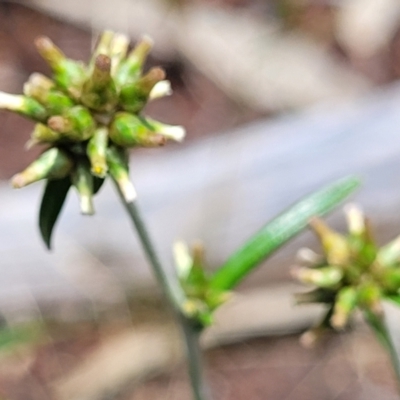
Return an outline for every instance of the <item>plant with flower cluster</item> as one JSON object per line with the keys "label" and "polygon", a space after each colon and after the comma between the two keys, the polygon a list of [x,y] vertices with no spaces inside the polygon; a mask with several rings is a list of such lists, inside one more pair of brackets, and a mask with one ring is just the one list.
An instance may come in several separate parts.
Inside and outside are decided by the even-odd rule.
{"label": "plant with flower cluster", "polygon": [[128,55],[129,40],[126,36],[107,31],[102,35],[88,65],[69,59],[47,37],[39,37],[35,42],[38,51],[51,67],[53,74],[52,79],[34,72],[24,86],[24,95],[12,95],[0,92],[0,107],[15,111],[37,122],[26,147],[30,148],[37,144],[47,145],[48,149],[22,172],[13,177],[12,186],[19,188],[42,179],[48,179],[40,214],[40,228],[46,244],[50,246],[51,231],[70,187],[75,187],[80,197],[80,206],[82,214],[94,214],[93,197],[97,192],[108,173],[116,183],[127,202],[134,201],[136,194],[128,175],[128,149],[139,146],[150,147],[164,145],[168,139],[181,141],[186,133],[182,127],[166,125],[143,115],[142,110],[148,101],[171,94],[171,88],[162,68],[154,67],[144,74],[143,67],[153,43],[149,37],[144,37]]}
{"label": "plant with flower cluster", "polygon": [[311,217],[323,215],[331,210],[359,186],[358,180],[352,177],[342,179],[308,196],[265,225],[253,235],[213,273],[206,269],[202,245],[194,245],[191,250],[181,241],[174,247],[176,275],[169,276],[158,257],[137,205],[135,189],[129,178],[128,149],[139,146],[150,147],[163,145],[169,140],[181,141],[186,134],[182,126],[171,126],[154,120],[142,114],[147,101],[171,94],[171,88],[162,69],[157,66],[144,73],[143,67],[153,42],[146,36],[128,53],[129,40],[126,36],[106,31],[101,36],[88,65],[68,58],[48,38],[42,37],[35,41],[37,49],[53,70],[52,79],[34,72],[24,86],[24,95],[0,94],[0,108],[11,110],[34,120],[36,124],[27,145],[28,149],[38,144],[47,146],[41,155],[23,171],[12,178],[12,186],[19,188],[40,180],[47,180],[40,209],[39,224],[41,233],[46,245],[50,247],[52,232],[70,188],[74,186],[80,198],[80,206],[82,214],[94,214],[93,196],[97,193],[108,175],[112,178],[130,219],[133,223],[153,271],[180,324],[186,345],[193,396],[197,400],[206,400],[209,391],[203,381],[199,336],[205,328],[213,322],[214,311],[229,298],[232,290],[253,270],[275,251],[303,229]]}
{"label": "plant with flower cluster", "polygon": [[348,234],[344,235],[337,232],[328,227],[321,219],[314,218],[310,221],[310,225],[317,235],[323,248],[323,255],[318,254],[309,249],[303,249],[299,251],[298,257],[302,265],[293,269],[293,276],[303,283],[314,286],[311,291],[297,294],[296,299],[299,304],[314,303],[320,303],[326,305],[326,311],[322,321],[302,336],[302,342],[307,345],[312,344],[328,328],[339,330],[344,329],[357,309],[361,310],[366,320],[390,354],[396,373],[400,378],[400,370],[399,361],[390,336],[385,324],[382,301],[390,301],[400,305],[400,236],[381,248],[375,242],[369,221],[364,215],[360,208],[354,205],[348,205],[345,209],[347,218]]}

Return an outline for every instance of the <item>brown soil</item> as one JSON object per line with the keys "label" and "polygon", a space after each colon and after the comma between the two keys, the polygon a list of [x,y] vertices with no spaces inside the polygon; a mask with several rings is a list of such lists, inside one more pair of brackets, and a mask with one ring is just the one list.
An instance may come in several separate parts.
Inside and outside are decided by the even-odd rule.
{"label": "brown soil", "polygon": [[[396,399],[395,384],[391,368],[385,354],[368,331],[362,328],[352,333],[331,336],[316,348],[312,350],[301,348],[297,336],[254,339],[208,351],[205,358],[206,374],[211,387],[212,399],[217,400],[348,400],[366,399],[392,400]],[[56,341],[49,345],[39,346],[35,352],[12,358],[7,364],[0,363],[0,393],[4,399],[15,400],[56,400],[51,391],[51,384],[84,360],[86,355],[97,347],[96,331],[83,328],[78,336],[71,340]],[[119,400],[187,400],[192,398],[184,365],[179,365],[160,376],[150,378],[145,382],[136,386],[115,388],[115,394],[103,398]]]}
{"label": "brown soil", "polygon": [[[211,351],[207,354],[208,374],[211,383],[214,400],[315,400],[395,399],[395,386],[390,367],[384,354],[368,334],[363,333],[353,337],[340,335],[332,338],[317,349],[308,350],[301,347],[296,336],[277,338],[253,339],[240,344],[228,346]],[[181,367],[172,374],[151,380],[120,400],[143,400],[147,399],[158,400],[186,400],[191,398],[189,385],[184,371]],[[355,358],[360,349],[364,348],[364,360]]]}

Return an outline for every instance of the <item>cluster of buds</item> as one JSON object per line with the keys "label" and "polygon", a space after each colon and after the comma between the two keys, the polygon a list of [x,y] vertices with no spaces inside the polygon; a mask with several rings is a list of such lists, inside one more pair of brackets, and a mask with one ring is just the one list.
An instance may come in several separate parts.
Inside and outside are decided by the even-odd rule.
{"label": "cluster of buds", "polygon": [[198,324],[199,329],[212,323],[213,317],[213,311],[230,298],[230,292],[218,290],[210,286],[210,276],[208,275],[204,256],[204,248],[202,244],[198,242],[193,244],[190,250],[184,242],[176,242],[173,249],[176,269],[180,285],[183,291],[185,298],[181,305],[182,313],[192,321]]}
{"label": "cluster of buds", "polygon": [[293,271],[293,276],[303,283],[314,286],[310,292],[296,294],[296,299],[298,304],[311,303],[324,303],[327,307],[327,311],[323,321],[304,335],[302,340],[306,344],[311,344],[325,328],[330,327],[339,330],[344,328],[355,310],[367,311],[381,317],[382,313],[381,300],[388,299],[398,301],[400,297],[400,237],[379,249],[373,238],[370,225],[360,209],[353,205],[348,205],[345,209],[348,225],[348,234],[345,236],[329,228],[322,220],[315,218],[309,223],[321,242],[324,254],[320,256],[309,249],[300,250],[298,256],[301,266],[296,267]]}
{"label": "cluster of buds", "polygon": [[82,214],[94,214],[92,197],[106,176],[110,174],[128,203],[135,199],[135,191],[129,179],[127,149],[138,146],[152,147],[163,145],[168,140],[182,141],[186,131],[180,126],[167,125],[144,116],[142,111],[148,101],[171,94],[170,82],[165,79],[165,70],[156,66],[143,74],[144,63],[152,46],[152,40],[144,36],[132,51],[128,53],[129,41],[126,36],[107,31],[101,35],[88,66],[67,58],[59,48],[47,37],[39,37],[35,42],[38,51],[51,68],[53,75],[51,79],[39,73],[32,74],[24,86],[24,95],[13,95],[0,92],[0,108],[11,110],[37,122],[26,147],[42,144],[48,147],[30,166],[12,178],[12,186],[19,188],[39,180],[69,179],[79,194]]}

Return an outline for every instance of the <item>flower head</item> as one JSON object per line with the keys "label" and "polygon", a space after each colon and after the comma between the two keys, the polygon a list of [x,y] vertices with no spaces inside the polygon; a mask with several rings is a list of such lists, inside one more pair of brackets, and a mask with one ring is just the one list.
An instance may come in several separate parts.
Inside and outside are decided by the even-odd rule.
{"label": "flower head", "polygon": [[331,327],[339,330],[344,328],[357,308],[379,315],[382,313],[381,300],[386,299],[396,300],[400,299],[400,237],[383,247],[379,249],[374,240],[369,222],[360,209],[353,205],[349,205],[345,208],[348,226],[348,235],[343,235],[331,229],[322,221],[315,218],[309,223],[320,240],[323,250],[323,256],[319,255],[308,249],[302,249],[299,253],[300,266],[293,269],[293,276],[303,283],[310,285],[314,287],[310,292],[296,294],[297,303],[324,303],[327,307],[327,313],[322,322],[303,337],[305,342],[310,342],[312,337],[316,337],[323,327]]}
{"label": "flower head", "polygon": [[[144,73],[144,64],[153,44],[149,37],[144,36],[132,51],[128,53],[129,39],[124,35],[106,31],[101,36],[88,65],[68,58],[49,38],[40,37],[35,40],[37,50],[52,69],[52,78],[36,73],[32,74],[24,86],[24,95],[13,95],[0,92],[0,107],[18,113],[35,121],[36,125],[27,144],[27,148],[40,144],[46,145],[47,149],[26,169],[12,178],[12,185],[17,188],[45,178],[50,186],[53,180],[63,179],[67,185],[75,187],[80,198],[81,210],[82,214],[94,214],[92,198],[108,175],[112,177],[127,202],[133,201],[136,193],[129,179],[127,148],[140,146],[151,147],[164,145],[168,140],[181,141],[186,134],[182,126],[171,126],[149,118],[143,115],[143,109],[148,101],[171,94],[171,87],[162,68],[156,67]],[[51,187],[44,194],[52,193]],[[41,215],[47,212],[42,209]]]}
{"label": "flower head", "polygon": [[175,265],[180,285],[184,294],[185,298],[181,305],[181,312],[188,318],[197,324],[199,329],[211,324],[213,320],[213,311],[228,300],[232,295],[227,291],[217,289],[210,287],[210,276],[207,270],[205,261],[203,244],[199,242],[194,243],[190,249],[184,242],[177,241],[173,247]]}

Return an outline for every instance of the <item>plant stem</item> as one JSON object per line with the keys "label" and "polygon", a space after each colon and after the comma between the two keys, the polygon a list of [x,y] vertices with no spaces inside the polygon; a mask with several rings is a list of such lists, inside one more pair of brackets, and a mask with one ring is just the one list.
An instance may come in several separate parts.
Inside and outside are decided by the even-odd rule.
{"label": "plant stem", "polygon": [[125,202],[123,195],[121,198],[133,224],[138,234],[140,241],[157,280],[168,300],[172,305],[174,310],[180,312],[180,306],[185,298],[184,294],[178,284],[174,283],[171,279],[170,280],[160,262],[140,213],[140,212],[135,202]]}
{"label": "plant stem", "polygon": [[209,389],[204,383],[203,370],[202,366],[203,364],[202,356],[199,339],[200,333],[193,325],[191,321],[180,313],[180,323],[184,334],[186,346],[188,366],[192,389],[195,400],[205,400],[210,398]]}
{"label": "plant stem", "polygon": [[195,328],[192,323],[181,311],[181,306],[186,298],[177,280],[169,279],[165,271],[160,262],[138,208],[136,202],[126,202],[117,184],[116,185],[118,192],[123,203],[137,232],[144,250],[159,284],[162,288],[176,315],[184,337],[186,345],[186,351],[190,378],[193,394],[195,400],[204,400],[208,399],[206,386],[203,379],[203,375],[202,358],[199,343],[199,333]]}

